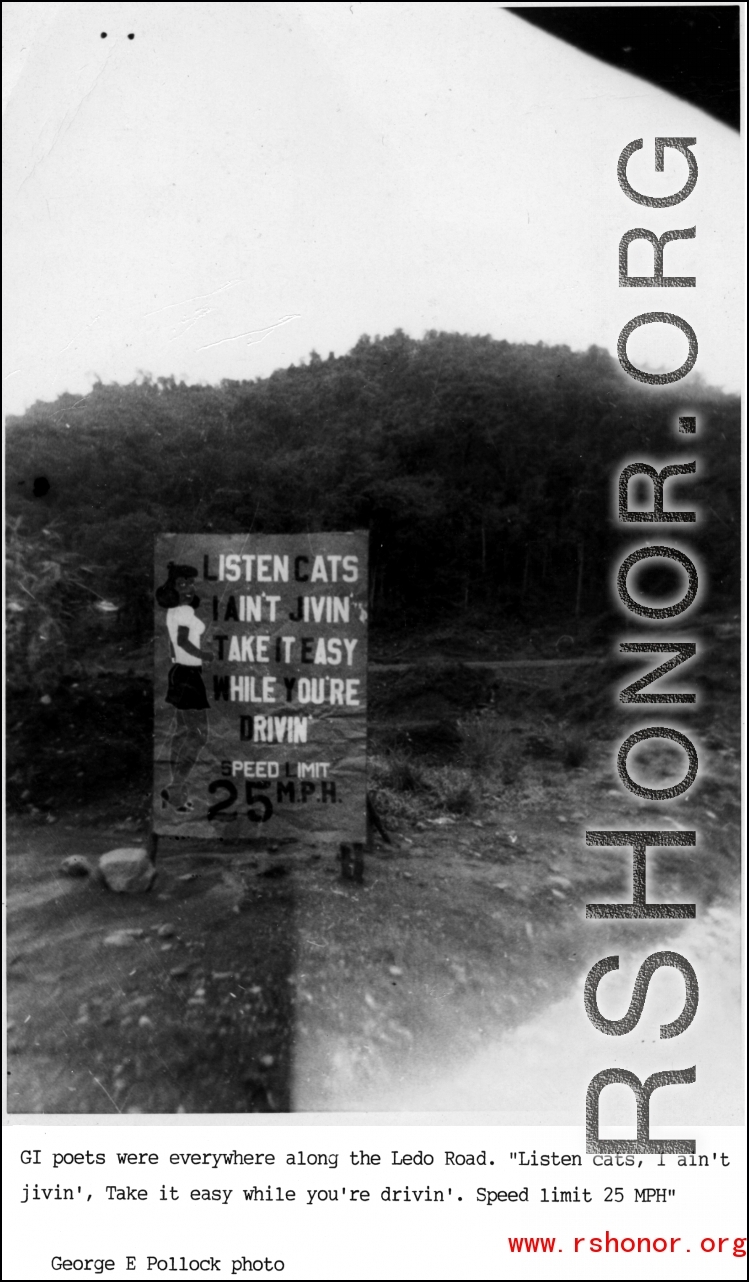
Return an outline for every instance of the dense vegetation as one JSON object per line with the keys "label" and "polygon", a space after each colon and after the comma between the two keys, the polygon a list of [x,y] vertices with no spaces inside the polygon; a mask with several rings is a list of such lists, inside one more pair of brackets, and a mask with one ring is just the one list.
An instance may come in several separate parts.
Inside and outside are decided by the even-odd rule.
{"label": "dense vegetation", "polygon": [[[699,506],[705,521],[675,531],[709,541],[712,605],[733,599],[738,585],[739,399],[693,384],[688,402],[679,387],[648,389],[624,377],[615,359],[598,347],[584,353],[432,331],[418,342],[398,331],[385,339],[362,337],[350,353],[277,371],[268,378],[203,387],[148,377],[126,386],[97,384],[88,395],[37,404],[7,424],[8,511],[11,522],[11,679],[23,686],[68,656],[79,658],[102,624],[107,599],[118,606],[113,629],[134,648],[148,640],[152,624],[152,551],[154,534],[165,531],[260,532],[368,528],[371,534],[371,597],[375,623],[423,623],[475,609],[498,619],[546,614],[594,616],[608,609],[611,557],[622,544],[622,528],[611,521],[611,486],[616,464],[636,458],[709,458],[695,479],[668,482],[667,505]],[[699,411],[702,431],[697,438],[677,435],[676,415]]]}

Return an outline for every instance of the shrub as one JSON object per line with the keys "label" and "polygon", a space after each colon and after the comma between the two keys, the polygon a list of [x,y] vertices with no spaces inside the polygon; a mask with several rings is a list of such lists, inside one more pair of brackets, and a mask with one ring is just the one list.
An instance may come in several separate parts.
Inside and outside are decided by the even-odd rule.
{"label": "shrub", "polygon": [[465,815],[473,812],[478,804],[479,792],[469,770],[449,766],[429,770],[428,779],[430,792],[436,807],[449,813]]}
{"label": "shrub", "polygon": [[552,736],[541,733],[531,735],[526,739],[525,748],[526,754],[536,759],[543,760],[547,760],[553,758],[557,753],[557,744]]}
{"label": "shrub", "polygon": [[375,786],[397,792],[422,792],[428,788],[423,770],[414,764],[405,752],[392,752],[385,760],[379,759],[372,763],[372,778]]}
{"label": "shrub", "polygon": [[528,736],[525,743],[525,753],[534,759],[544,760],[559,759],[568,769],[577,768],[583,764],[587,758],[589,749],[589,736],[581,731],[573,728],[567,729],[559,727],[546,733],[542,732]]}
{"label": "shrub", "polygon": [[464,815],[472,813],[476,804],[476,796],[472,786],[464,783],[448,790],[444,798],[444,806],[450,813]]}
{"label": "shrub", "polygon": [[457,722],[461,743],[461,756],[467,767],[480,774],[486,774],[495,766],[501,754],[503,733],[496,717],[490,710],[484,710],[467,716]]}
{"label": "shrub", "polygon": [[53,529],[44,529],[32,536],[21,530],[21,519],[8,519],[6,531],[6,609],[7,613],[6,652],[8,686],[19,691],[54,689],[66,673],[77,670],[77,656],[85,650],[86,621],[91,602],[97,595],[87,580],[94,576],[94,568],[85,565],[77,554],[64,550],[60,537]]}
{"label": "shrub", "polygon": [[572,730],[567,732],[562,736],[561,747],[561,760],[567,768],[579,768],[587,760],[589,749],[589,738],[578,731]]}
{"label": "shrub", "polygon": [[500,779],[503,785],[510,786],[517,782],[522,771],[522,759],[517,742],[506,741],[499,752],[498,761],[498,767]]}

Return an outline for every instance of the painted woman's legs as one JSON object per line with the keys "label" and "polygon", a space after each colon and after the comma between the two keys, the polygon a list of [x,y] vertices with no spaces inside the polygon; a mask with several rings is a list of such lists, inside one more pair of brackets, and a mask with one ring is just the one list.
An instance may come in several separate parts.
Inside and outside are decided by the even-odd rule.
{"label": "painted woman's legs", "polygon": [[173,806],[183,806],[187,800],[188,780],[200,753],[208,738],[207,709],[176,710],[177,723],[171,746],[172,780],[169,790],[169,800]]}

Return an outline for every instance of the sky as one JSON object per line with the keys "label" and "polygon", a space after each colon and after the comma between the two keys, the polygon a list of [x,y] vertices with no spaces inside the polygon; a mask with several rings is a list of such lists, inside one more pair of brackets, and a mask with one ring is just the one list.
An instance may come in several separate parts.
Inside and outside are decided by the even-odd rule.
{"label": "sky", "polygon": [[[736,391],[742,374],[742,157],[738,134],[652,85],[596,61],[489,3],[86,3],[6,4],[4,411],[14,413],[66,391],[83,395],[95,380],[129,382],[145,373],[201,382],[260,377],[317,353],[345,354],[363,333],[386,335],[398,327],[417,338],[430,329],[487,334],[512,341],[614,349],[620,329],[636,314],[661,309],[682,315],[698,334],[699,355],[693,376]],[[655,231],[696,226],[696,237],[667,246],[665,271],[697,278],[696,289],[619,289],[617,271],[619,238],[632,227]],[[695,137],[700,179],[688,202],[654,211],[627,200],[615,179],[618,154],[635,137],[645,141],[627,170],[633,185],[652,194],[669,194],[686,179],[686,161],[671,150],[662,176],[653,172],[653,134]],[[687,341],[672,325],[638,329],[629,342],[629,358],[646,369],[671,369],[686,359]],[[652,250],[641,244],[630,251],[630,272],[652,273]]]}

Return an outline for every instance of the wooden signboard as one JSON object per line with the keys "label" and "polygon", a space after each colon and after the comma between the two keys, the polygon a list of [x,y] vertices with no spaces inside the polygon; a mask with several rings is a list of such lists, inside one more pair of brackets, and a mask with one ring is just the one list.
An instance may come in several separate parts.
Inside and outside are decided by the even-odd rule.
{"label": "wooden signboard", "polygon": [[154,774],[154,833],[161,835],[232,839],[266,837],[358,842],[366,839],[367,537],[366,532],[286,535],[163,534],[156,539],[155,568],[156,596]]}

